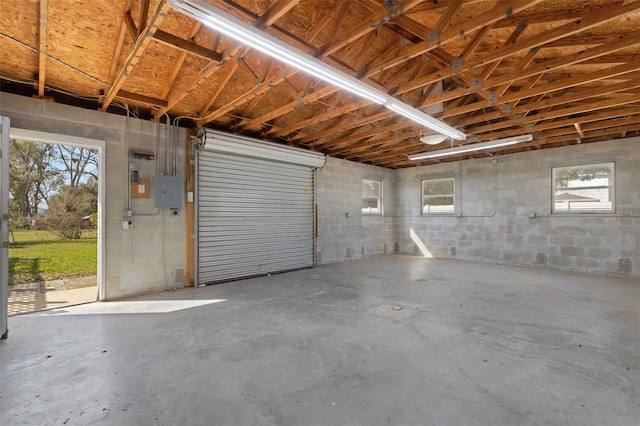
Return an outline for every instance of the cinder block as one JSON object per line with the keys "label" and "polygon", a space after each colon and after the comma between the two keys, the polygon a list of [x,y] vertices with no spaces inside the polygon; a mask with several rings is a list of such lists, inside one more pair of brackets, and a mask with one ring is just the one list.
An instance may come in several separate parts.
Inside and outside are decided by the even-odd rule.
{"label": "cinder block", "polygon": [[560,226],[553,229],[554,234],[558,235],[567,236],[583,236],[587,234],[587,230],[583,227],[573,226]]}
{"label": "cinder block", "polygon": [[527,242],[533,244],[543,245],[548,243],[548,237],[543,235],[531,235],[527,237]]}
{"label": "cinder block", "polygon": [[612,257],[614,253],[613,250],[605,248],[587,248],[587,253],[590,258],[604,259],[608,259]]}
{"label": "cinder block", "polygon": [[573,245],[573,237],[563,236],[552,236],[550,239],[551,244],[556,245],[569,246]]}
{"label": "cinder block", "polygon": [[566,256],[583,256],[585,252],[585,251],[584,247],[576,246],[563,246],[561,247],[560,248],[560,254]]}
{"label": "cinder block", "polygon": [[580,257],[577,257],[574,261],[575,266],[582,267],[592,271],[601,269],[602,263],[602,262],[596,259]]}
{"label": "cinder block", "polygon": [[567,256],[549,255],[547,258],[547,264],[551,266],[567,266],[572,265],[572,257]]}

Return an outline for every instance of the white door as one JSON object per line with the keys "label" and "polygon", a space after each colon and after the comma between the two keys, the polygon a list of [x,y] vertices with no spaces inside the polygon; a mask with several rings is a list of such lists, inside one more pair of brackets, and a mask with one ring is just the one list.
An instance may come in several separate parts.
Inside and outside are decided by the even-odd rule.
{"label": "white door", "polygon": [[9,137],[10,123],[9,118],[0,116],[1,135],[0,168],[0,274],[0,339],[6,339],[8,335],[8,247],[9,197]]}

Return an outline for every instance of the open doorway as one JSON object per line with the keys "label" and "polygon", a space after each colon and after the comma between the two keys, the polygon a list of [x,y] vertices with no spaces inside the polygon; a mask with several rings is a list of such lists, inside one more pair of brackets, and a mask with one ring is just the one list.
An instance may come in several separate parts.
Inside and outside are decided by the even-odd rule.
{"label": "open doorway", "polygon": [[100,300],[104,299],[104,274],[102,258],[104,242],[104,220],[103,215],[105,176],[103,156],[105,141],[17,129],[11,129],[9,154],[11,166],[10,189],[9,282],[8,315],[12,315]]}

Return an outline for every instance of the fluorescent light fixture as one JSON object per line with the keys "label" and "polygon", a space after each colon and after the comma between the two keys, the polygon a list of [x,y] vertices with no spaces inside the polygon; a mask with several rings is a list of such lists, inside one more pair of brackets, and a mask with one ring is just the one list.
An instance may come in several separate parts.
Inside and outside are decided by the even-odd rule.
{"label": "fluorescent light fixture", "polygon": [[418,160],[443,157],[457,155],[465,153],[502,147],[532,140],[533,136],[529,133],[524,135],[518,136],[495,140],[481,143],[473,144],[441,150],[437,150],[428,152],[411,155],[409,157],[410,160]]}
{"label": "fluorescent light fixture", "polygon": [[450,137],[453,139],[462,140],[466,139],[466,135],[462,132],[450,126],[443,122],[438,120],[423,112],[400,101],[390,96],[388,100],[384,105],[391,110],[396,112],[405,117],[410,119],[419,124],[429,128],[437,132]]}
{"label": "fluorescent light fixture", "polygon": [[467,137],[464,133],[434,118],[418,109],[408,105],[369,85],[330,66],[316,58],[300,51],[270,35],[225,12],[210,5],[202,0],[168,0],[169,5],[176,10],[200,22],[214,30],[240,42],[279,61],[304,72],[312,76],[372,102],[383,105],[399,114],[435,131],[455,139],[462,140]]}

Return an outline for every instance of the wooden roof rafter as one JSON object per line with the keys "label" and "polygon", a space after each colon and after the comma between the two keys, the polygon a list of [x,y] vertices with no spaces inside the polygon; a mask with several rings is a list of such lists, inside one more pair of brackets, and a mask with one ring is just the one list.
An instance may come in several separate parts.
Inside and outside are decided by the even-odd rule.
{"label": "wooden roof rafter", "polygon": [[[608,110],[619,105],[613,101],[611,103],[601,103],[586,112],[577,108],[560,114],[556,111],[550,111],[538,120],[526,124],[527,132],[533,134],[538,139],[553,136],[558,129],[569,128],[571,132],[575,131],[574,123],[580,123],[597,122],[602,126],[602,120],[607,118],[623,116],[628,114],[621,114],[621,110]],[[507,137],[513,133],[506,127],[490,134],[492,138],[496,138]],[[637,99],[629,98],[627,104],[637,103]]]}
{"label": "wooden roof rafter", "polygon": [[[537,10],[532,12],[528,11],[518,15],[517,19],[524,20],[530,25],[546,24],[563,21],[574,21],[576,18],[576,12],[575,8],[554,9],[552,4],[550,8],[546,8],[542,11]],[[598,6],[590,7],[587,5],[582,5],[580,13],[597,11],[600,13],[607,8],[613,7],[617,7],[625,3],[625,0],[611,0],[606,2],[600,1]],[[495,28],[503,28],[513,26],[513,23],[508,19],[496,23]]]}
{"label": "wooden roof rafter", "polygon": [[[189,52],[186,50],[181,49],[180,55],[176,58],[175,64],[171,72],[168,80],[164,87],[161,97],[162,99],[166,99],[177,78],[180,71],[186,59]],[[194,39],[200,30],[201,28],[201,23],[195,21],[189,32],[187,40],[194,41]],[[218,52],[215,48],[211,51]],[[220,40],[218,39],[216,43]],[[167,104],[168,107],[168,101]]]}
{"label": "wooden roof rafter", "polygon": [[[381,22],[391,19],[396,15],[402,13],[420,3],[422,0],[407,0],[398,5],[391,10],[383,10],[371,17],[359,27],[349,33],[349,34],[316,49],[316,57],[320,58],[327,57],[341,49],[350,43],[374,31],[376,27],[375,24]],[[227,113],[239,105],[240,97],[231,103],[220,107],[214,111],[207,114],[200,114],[203,116],[197,121],[203,125]],[[284,115],[292,110],[292,103],[289,103],[289,108],[282,109]],[[346,2],[340,7],[344,13],[348,10],[348,2]],[[337,31],[340,20],[336,20],[332,33]],[[255,119],[262,124],[267,120],[259,119]],[[244,94],[243,98],[248,98],[254,95]],[[278,131],[272,128],[267,133]],[[293,76],[293,74],[287,74],[287,78]],[[281,81],[278,82],[271,85],[279,84]]]}
{"label": "wooden roof rafter", "polygon": [[493,102],[489,101],[481,101],[462,107],[451,109],[444,112],[443,117],[450,117],[474,111],[481,107],[488,106],[495,104],[508,104],[514,101],[564,89],[589,83],[636,71],[640,66],[640,58],[625,64],[594,72],[575,77],[569,78],[551,83],[535,86],[527,90],[508,93],[497,99]]}
{"label": "wooden roof rafter", "polygon": [[[512,2],[502,2],[490,11],[482,15],[477,19],[473,19],[470,24],[466,23],[460,26],[456,26],[455,30],[448,30],[445,32],[446,36],[444,42],[452,41],[461,37],[464,35],[464,29],[475,29],[481,22],[485,25],[489,25],[498,20],[508,13],[515,13],[515,10],[523,10],[543,0],[530,0],[527,2],[516,2],[518,7],[514,8]],[[305,122],[301,122],[294,126],[291,126],[285,129],[272,129],[267,135],[277,137],[288,132],[298,130],[306,125]],[[360,100],[349,105],[343,107],[343,112],[349,112],[364,106]],[[363,73],[363,75],[372,76],[379,72],[384,71],[383,67],[376,68],[376,72]],[[421,53],[425,53],[440,46],[435,44],[427,48],[422,50]],[[314,124],[323,119],[324,116],[314,117]],[[370,103],[366,103],[368,106]]]}
{"label": "wooden roof rafter", "polygon": [[102,105],[101,110],[105,111],[111,103],[129,75],[139,60],[143,52],[149,44],[152,39],[154,34],[167,14],[169,7],[165,0],[160,0],[157,5],[143,32],[137,38],[133,48],[126,60],[124,65],[116,77],[111,87],[104,98]]}
{"label": "wooden roof rafter", "polygon": [[[568,65],[582,62],[594,58],[598,57],[612,51],[623,49],[631,45],[640,43],[640,34],[633,34],[613,44],[604,45],[581,51],[575,54],[550,60],[528,67],[525,66],[533,59],[538,50],[534,49],[530,50],[521,63],[512,73],[486,80],[476,87],[471,86],[458,89],[444,94],[437,97],[437,101],[445,101],[476,92],[481,89],[488,89],[496,87],[494,100],[485,105],[490,106],[501,103],[500,100],[512,82],[525,78],[534,77],[539,75]],[[397,91],[402,92],[407,89],[400,89]],[[470,106],[469,109],[474,108]]]}
{"label": "wooden roof rafter", "polygon": [[[222,55],[222,67],[212,66],[205,67],[200,74],[194,79],[182,90],[169,98],[167,108],[163,108],[155,113],[156,118],[169,110],[179,103],[183,98],[203,84],[214,74],[224,68],[232,75],[237,69],[237,60],[247,54],[251,50],[237,42],[232,42],[231,44]],[[257,27],[263,29],[272,25],[282,16],[297,4],[301,0],[277,0],[269,6],[263,17],[258,18],[252,17],[255,21]],[[220,91],[216,91],[217,95],[209,100],[205,108],[200,109],[199,125],[203,125],[216,118],[215,113],[210,113],[209,110],[219,95]],[[215,6],[225,9],[224,4],[217,0]],[[252,99],[251,95],[245,98]]]}
{"label": "wooden roof rafter", "polygon": [[[331,128],[321,132],[315,132],[312,136],[308,135],[298,135],[292,140],[301,145],[308,145],[316,140],[333,134],[351,130],[356,130],[365,126],[378,123],[394,116],[393,112],[382,106],[378,109],[378,112],[363,118],[359,121],[358,125],[354,125],[351,121]],[[332,143],[337,142],[334,140],[329,141],[321,144],[319,148],[325,148],[331,146]],[[354,139],[348,139],[351,140],[356,140],[361,137],[354,135]],[[342,136],[337,141],[340,142],[344,136]],[[367,137],[366,133],[363,137]]]}
{"label": "wooden roof rafter", "polygon": [[[108,96],[138,110],[140,118],[160,118],[161,114],[192,117],[191,123],[211,125],[217,129],[322,152],[331,156],[392,168],[407,167],[585,143],[591,143],[640,135],[640,61],[640,35],[634,26],[640,19],[640,0],[570,0],[512,1],[516,9],[507,10],[507,0],[446,0],[430,1],[338,0],[290,1],[203,0],[300,50],[318,56],[320,60],[465,132],[468,143],[528,133],[534,134],[534,141],[494,151],[437,160],[409,161],[407,154],[439,149],[416,142],[427,130],[380,105],[361,103],[360,98],[271,59],[171,9],[144,47],[140,45],[161,0],[94,0],[79,9],[67,2],[32,0],[28,2],[5,2],[1,33],[3,40],[2,91],[20,94],[46,95],[57,102],[92,108],[97,95],[100,108],[109,108]],[[266,27],[260,20],[273,21]],[[48,3],[48,15],[41,12]]]}
{"label": "wooden roof rafter", "polygon": [[47,40],[48,18],[48,0],[40,0],[39,7],[40,16],[39,17],[39,60],[37,81],[37,91],[40,98],[44,98],[45,81],[47,49]]}
{"label": "wooden roof rafter", "polygon": [[[242,117],[249,115],[253,109],[265,96],[269,92],[265,91],[252,99],[245,105],[241,113]],[[258,81],[263,81],[267,79],[274,66],[274,60],[269,60],[263,72],[260,76],[256,76]],[[292,89],[290,81],[287,77],[282,80],[286,87]]]}
{"label": "wooden roof rafter", "polygon": [[[640,83],[626,82],[624,82],[600,87],[600,88],[583,91],[576,93],[570,93],[557,97],[544,100],[540,100],[519,106],[513,109],[514,114],[523,116],[528,112],[552,107],[558,105],[565,105],[574,103],[586,99],[595,98],[599,96],[621,92],[636,87],[640,87]],[[463,125],[470,125],[494,119],[493,113],[483,115],[470,117],[460,123]],[[498,124],[493,124],[493,129],[486,127],[487,131],[498,129],[502,126],[508,125],[510,123],[500,123]],[[589,101],[589,103],[600,102],[598,99],[594,101]]]}
{"label": "wooden roof rafter", "polygon": [[[461,68],[454,68],[453,65],[446,71],[438,71],[420,78],[399,88],[396,92],[403,93],[424,86],[444,78],[450,77],[458,73],[465,71],[469,71],[477,68],[505,58],[516,53],[526,50],[538,48],[549,42],[580,32],[601,24],[603,22],[640,8],[640,2],[633,2],[613,9],[609,9],[607,15],[603,17],[601,11],[586,13],[580,18],[574,21],[543,33],[538,34],[532,37],[522,39],[517,43],[498,50],[473,61],[465,62]],[[562,57],[557,59],[562,62]]]}
{"label": "wooden roof rafter", "polygon": [[124,14],[123,19],[120,25],[119,33],[116,44],[116,48],[113,56],[111,65],[109,73],[109,79],[112,80],[114,79],[119,60],[124,44],[124,42],[128,29],[126,17],[131,8],[132,0],[127,0],[124,10]]}
{"label": "wooden roof rafter", "polygon": [[411,58],[419,56],[480,29],[484,27],[535,5],[544,0],[512,0],[498,2],[495,7],[488,11],[472,18],[463,23],[450,28],[423,42],[417,45],[407,46],[397,55],[393,58],[379,61],[372,64],[366,74],[367,76],[374,75],[388,69],[399,65]]}

